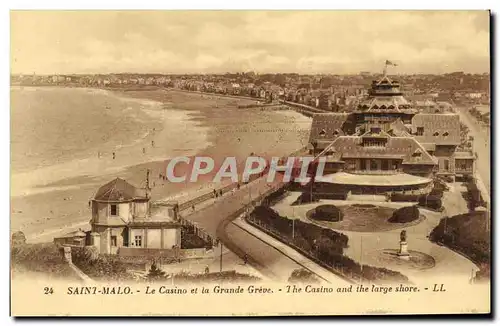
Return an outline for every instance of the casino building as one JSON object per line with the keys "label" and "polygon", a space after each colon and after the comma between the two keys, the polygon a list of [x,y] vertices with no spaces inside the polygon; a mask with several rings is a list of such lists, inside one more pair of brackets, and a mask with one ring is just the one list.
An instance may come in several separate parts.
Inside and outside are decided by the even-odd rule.
{"label": "casino building", "polygon": [[361,101],[353,113],[314,113],[309,142],[309,153],[317,158],[326,157],[326,163],[323,175],[315,178],[311,185],[312,191],[321,197],[334,198],[369,194],[388,196],[395,194],[414,196],[426,195],[432,190],[434,177],[439,175],[451,177],[473,175],[475,158],[472,149],[465,151],[459,148],[461,141],[459,115],[452,113],[420,113],[404,98],[399,82],[390,79],[385,73],[380,80],[373,81],[367,97]]}

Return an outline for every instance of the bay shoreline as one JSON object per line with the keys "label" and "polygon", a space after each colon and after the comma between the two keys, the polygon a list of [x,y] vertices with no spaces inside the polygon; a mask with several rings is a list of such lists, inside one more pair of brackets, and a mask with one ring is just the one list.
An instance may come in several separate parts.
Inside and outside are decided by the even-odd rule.
{"label": "bay shoreline", "polygon": [[[228,156],[235,156],[240,163],[253,153],[258,155],[283,156],[304,146],[309,131],[311,120],[293,111],[285,111],[277,112],[268,110],[248,109],[238,109],[238,105],[243,105],[255,102],[244,99],[227,98],[216,95],[182,92],[161,89],[142,90],[113,90],[117,95],[143,100],[149,100],[172,104],[169,109],[188,112],[189,119],[207,131],[207,146],[200,150],[194,149],[190,155],[210,156],[218,163]],[[167,160],[156,159],[149,162],[133,165],[114,171],[101,173],[97,175],[84,175],[63,179],[41,187],[53,187],[47,191],[25,196],[11,197],[11,232],[20,230],[26,233],[27,237],[37,241],[49,241],[58,233],[70,232],[72,227],[84,225],[90,220],[91,213],[87,203],[99,186],[116,177],[120,177],[139,187],[144,187],[147,169],[151,170],[152,200],[169,198],[181,201],[203,194],[220,185],[211,184],[203,177],[196,183],[169,183],[158,177],[165,171]],[[182,137],[182,132],[196,132],[186,129],[175,136]],[[190,148],[179,148],[179,152],[185,153]]]}

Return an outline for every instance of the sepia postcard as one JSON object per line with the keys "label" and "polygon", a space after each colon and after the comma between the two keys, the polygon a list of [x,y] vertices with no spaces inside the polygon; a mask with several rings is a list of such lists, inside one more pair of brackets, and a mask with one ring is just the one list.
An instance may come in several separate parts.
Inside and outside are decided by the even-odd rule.
{"label": "sepia postcard", "polygon": [[425,314],[491,314],[490,123],[490,11],[474,11],[27,11],[11,10],[10,106],[11,146],[10,228],[11,316],[329,316]]}

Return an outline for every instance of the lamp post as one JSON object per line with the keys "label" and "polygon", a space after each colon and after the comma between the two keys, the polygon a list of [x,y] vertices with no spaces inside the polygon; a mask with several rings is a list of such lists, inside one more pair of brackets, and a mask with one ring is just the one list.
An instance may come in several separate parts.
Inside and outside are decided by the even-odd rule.
{"label": "lamp post", "polygon": [[216,239],[215,242],[216,246],[219,245],[220,245],[220,273],[222,273],[222,241],[219,240],[221,239]]}

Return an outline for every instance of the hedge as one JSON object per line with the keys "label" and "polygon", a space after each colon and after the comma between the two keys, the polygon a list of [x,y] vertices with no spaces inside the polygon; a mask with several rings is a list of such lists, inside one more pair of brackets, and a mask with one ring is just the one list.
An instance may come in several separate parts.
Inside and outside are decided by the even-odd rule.
{"label": "hedge", "polygon": [[473,210],[478,207],[481,206],[486,206],[486,202],[483,199],[480,191],[478,188],[476,183],[474,179],[470,179],[467,183],[466,181],[467,192],[464,195],[464,197],[467,201],[469,210]]}

